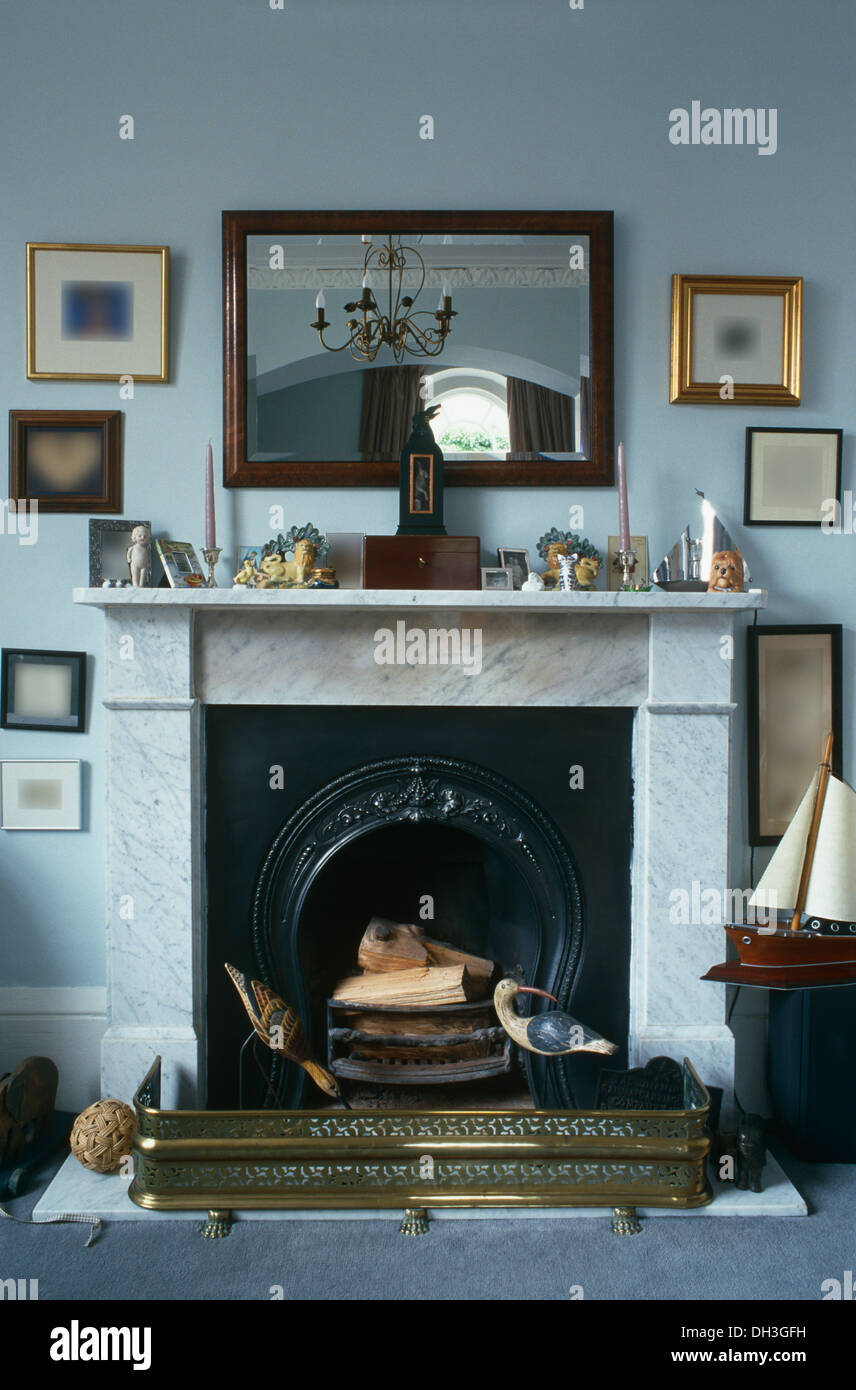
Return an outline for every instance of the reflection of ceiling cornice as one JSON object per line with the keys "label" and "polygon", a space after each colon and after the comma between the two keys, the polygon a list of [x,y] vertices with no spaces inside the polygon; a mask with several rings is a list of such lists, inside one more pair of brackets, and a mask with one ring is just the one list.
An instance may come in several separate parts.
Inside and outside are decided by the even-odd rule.
{"label": "reflection of ceiling cornice", "polygon": [[[405,252],[412,249],[420,255],[429,269],[453,270],[462,268],[501,267],[569,268],[572,259],[578,265],[581,253],[587,260],[589,249],[589,237],[569,235],[561,238],[533,236],[514,241],[478,242],[457,239],[449,244],[406,236],[403,243]],[[247,265],[264,270],[270,265],[272,247],[280,247],[279,258],[291,269],[314,269],[322,273],[331,270],[359,271],[360,279],[367,245],[354,237],[320,240],[286,236],[281,238],[252,236],[247,241]],[[373,250],[380,251],[385,240],[377,235],[372,244]]]}
{"label": "reflection of ceiling cornice", "polygon": [[[551,289],[584,287],[589,285],[589,271],[558,267],[493,265],[489,266],[447,267],[441,270],[426,269],[425,288],[440,290],[445,280],[453,290],[490,288]],[[333,289],[354,290],[362,279],[362,265],[345,268],[321,267],[292,267],[274,270],[265,265],[248,265],[247,288],[264,290],[305,289]],[[373,269],[368,280],[377,295],[386,285],[386,273]],[[417,288],[421,278],[419,274],[405,272],[403,283],[407,289]]]}

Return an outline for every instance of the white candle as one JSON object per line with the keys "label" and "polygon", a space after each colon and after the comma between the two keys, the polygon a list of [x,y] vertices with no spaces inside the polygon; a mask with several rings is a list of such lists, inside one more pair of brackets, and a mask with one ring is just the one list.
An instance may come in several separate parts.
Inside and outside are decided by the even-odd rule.
{"label": "white candle", "polygon": [[619,548],[623,550],[629,550],[630,546],[626,468],[624,444],[620,442],[618,450],[618,466],[619,534]]}
{"label": "white candle", "polygon": [[448,280],[444,279],[443,283],[442,290],[443,297],[447,298],[451,298],[450,286]]}
{"label": "white candle", "polygon": [[214,500],[213,455],[212,442],[209,440],[206,450],[205,477],[205,548],[210,549],[216,548],[216,534]]}
{"label": "white candle", "polygon": [[324,290],[320,289],[316,297],[315,305],[317,309],[324,309],[326,305]]}

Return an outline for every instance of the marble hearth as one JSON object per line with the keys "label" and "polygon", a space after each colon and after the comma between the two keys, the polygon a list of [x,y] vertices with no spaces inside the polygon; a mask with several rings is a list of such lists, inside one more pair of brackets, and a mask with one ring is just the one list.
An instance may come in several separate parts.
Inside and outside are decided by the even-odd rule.
{"label": "marble hearth", "polygon": [[[669,892],[698,883],[722,891],[729,885],[730,725],[734,708],[728,643],[736,613],[765,606],[766,594],[544,594],[201,590],[80,590],[74,601],[103,609],[105,621],[108,1027],[102,1046],[102,1093],[129,1099],[158,1053],[163,1057],[163,1107],[204,1106],[206,1004],[203,851],[204,777],[201,709],[205,704],[330,706],[380,705],[632,707],[635,711],[629,1058],[632,1066],[662,1053],[690,1058],[707,1082],[732,1091],[735,1041],[725,1021],[724,990],[698,978],[724,954],[721,926],[674,926],[669,919]],[[458,628],[481,631],[480,671],[456,665],[377,664],[376,632],[401,622],[422,630]]]}

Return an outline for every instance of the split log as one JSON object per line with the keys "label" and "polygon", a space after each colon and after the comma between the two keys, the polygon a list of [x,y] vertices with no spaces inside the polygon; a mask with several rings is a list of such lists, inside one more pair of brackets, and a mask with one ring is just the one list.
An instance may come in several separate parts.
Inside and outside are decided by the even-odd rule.
{"label": "split log", "polygon": [[493,1010],[489,1005],[477,1012],[450,1015],[404,1010],[394,1013],[367,1013],[361,1012],[344,1015],[349,1027],[368,1035],[401,1035],[429,1037],[448,1034],[451,1030],[461,1034],[468,1034],[491,1026],[495,1021]]}
{"label": "split log", "polygon": [[340,980],[332,995],[333,1000],[368,1005],[442,1005],[470,1002],[478,990],[464,964],[442,967],[420,967],[389,972],[369,973]]}
{"label": "split log", "polygon": [[481,985],[481,993],[486,993],[495,970],[495,963],[424,935],[422,929],[418,925],[397,923],[373,916],[364,934],[358,952],[358,964],[364,970],[370,972],[390,972],[411,969],[419,965],[442,967],[464,965],[472,981]]}

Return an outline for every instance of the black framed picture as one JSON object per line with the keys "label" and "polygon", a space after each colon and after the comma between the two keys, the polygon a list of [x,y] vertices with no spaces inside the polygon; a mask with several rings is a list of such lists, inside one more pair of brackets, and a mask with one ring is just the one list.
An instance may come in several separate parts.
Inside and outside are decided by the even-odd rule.
{"label": "black framed picture", "polygon": [[834,519],[841,502],[842,452],[843,431],[839,429],[786,429],[770,427],[749,427],[746,432],[744,511],[744,524],[763,526],[820,526],[826,519]]}
{"label": "black framed picture", "polygon": [[77,732],[84,732],[85,723],[86,675],[86,653],[80,652],[3,648],[2,653],[2,671],[0,675],[0,727],[7,729]]}
{"label": "black framed picture", "polygon": [[842,625],[826,625],[759,625],[748,628],[749,751],[749,840],[751,845],[777,845],[788,826],[821,760],[828,732],[833,732],[832,772],[842,777]]}

